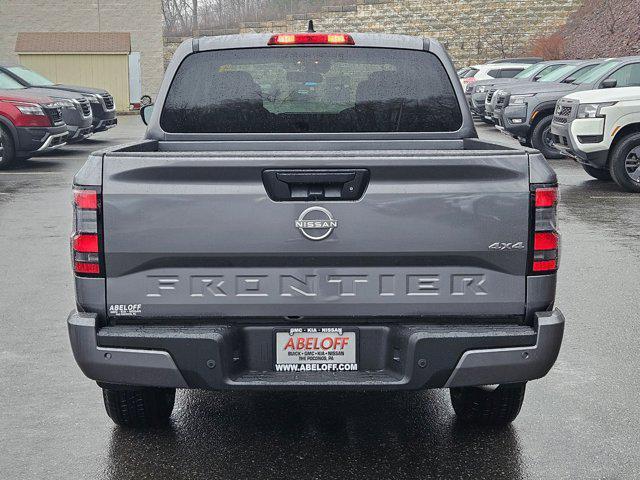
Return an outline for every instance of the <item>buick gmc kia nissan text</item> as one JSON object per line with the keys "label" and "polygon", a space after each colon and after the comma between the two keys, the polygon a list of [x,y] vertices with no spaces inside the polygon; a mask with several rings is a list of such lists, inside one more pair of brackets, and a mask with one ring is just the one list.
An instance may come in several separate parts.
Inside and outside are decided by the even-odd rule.
{"label": "buick gmc kia nissan text", "polygon": [[402,389],[449,388],[455,412],[463,420],[504,424],[513,420],[521,408],[526,382],[546,375],[559,353],[565,319],[554,306],[559,239],[556,229],[557,177],[539,152],[518,150],[479,141],[463,92],[447,54],[437,41],[398,35],[306,33],[199,38],[182,43],[170,63],[156,105],[142,109],[148,128],[144,141],[94,153],[74,178],[75,227],[72,244],[77,309],[67,318],[72,348],[81,370],[102,387],[107,414],[118,424],[143,425],[168,419],[177,388],[232,389]]}

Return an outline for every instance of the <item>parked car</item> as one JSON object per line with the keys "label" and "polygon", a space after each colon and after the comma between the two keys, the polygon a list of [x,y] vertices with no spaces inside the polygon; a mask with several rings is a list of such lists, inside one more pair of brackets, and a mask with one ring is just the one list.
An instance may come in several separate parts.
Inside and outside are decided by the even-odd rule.
{"label": "parked car", "polygon": [[554,147],[563,153],[577,160],[589,175],[599,180],[614,180],[622,188],[631,192],[640,193],[640,87],[592,90],[574,93],[559,99],[551,127]]}
{"label": "parked car", "polygon": [[519,73],[529,67],[529,64],[523,63],[516,64],[504,63],[499,63],[495,64],[474,65],[459,79],[465,88],[470,84],[480,80],[504,78],[512,78]]}
{"label": "parked car", "polygon": [[[75,178],[75,233],[72,240],[77,309],[67,319],[74,357],[85,374],[102,386],[107,414],[118,424],[137,426],[168,420],[177,388],[289,390],[357,390],[449,388],[455,412],[462,421],[501,424],[513,421],[521,408],[527,381],[544,376],[556,360],[563,335],[564,317],[554,304],[559,242],[555,228],[556,176],[542,155],[478,140],[473,120],[449,57],[437,41],[414,37],[374,34],[262,34],[196,38],[183,42],[170,61],[155,105],[144,107],[141,113],[148,124],[145,140],[92,154]],[[301,83],[325,83],[328,71],[344,80],[347,90],[319,88],[314,96],[295,96]],[[271,84],[279,87],[266,96],[262,89]]]}
{"label": "parked car", "polygon": [[76,93],[80,94],[89,100],[93,119],[92,122],[92,132],[95,133],[105,131],[116,126],[117,122],[115,103],[113,98],[106,90],[72,85],[60,84],[53,82],[42,75],[21,65],[4,64],[0,64],[0,71],[11,76],[23,85],[29,87],[39,87]]}
{"label": "parked car", "polygon": [[62,118],[62,112],[56,101],[48,97],[30,93],[19,84],[11,79],[0,79],[0,134],[2,146],[2,156],[0,160],[0,169],[8,168],[18,160],[28,158],[36,153],[58,148],[65,145],[68,134],[67,127]]}
{"label": "parked car", "polygon": [[[576,77],[587,73],[603,60],[591,60],[572,61],[562,67],[535,79],[535,82],[539,82],[542,89],[548,88],[546,84],[565,83],[573,81]],[[485,102],[485,117],[491,119],[491,123],[495,123],[499,120],[503,110],[504,105],[502,103],[498,104],[498,101],[502,102],[505,92],[512,87],[526,87],[534,82],[522,82],[517,85],[509,85],[492,87],[488,92]]]}
{"label": "parked car", "polygon": [[[540,82],[512,87],[495,93],[495,103],[494,118],[498,127],[524,144],[538,149],[548,158],[562,158],[562,154],[554,148],[551,133],[551,125],[557,101],[571,92],[619,86],[629,86],[636,83],[640,86],[640,57],[629,57],[622,59],[599,60],[597,66],[589,65],[587,70],[573,74],[561,83]],[[560,74],[560,69],[550,75]]]}
{"label": "parked car", "polygon": [[[86,138],[92,134],[92,119],[91,108],[88,100],[79,94],[65,91],[35,87],[29,87],[19,86],[28,92],[37,95],[46,96],[56,101],[62,110],[62,115],[67,127],[69,134],[67,138],[67,143],[77,142]],[[11,77],[4,73],[4,72],[0,72],[0,82],[8,80],[16,81]]]}
{"label": "parked car", "polygon": [[494,89],[493,92],[499,86],[511,84],[518,82],[536,81],[546,75],[572,62],[570,61],[562,60],[534,63],[516,75],[512,78],[500,78],[483,80],[479,80],[468,84],[465,89],[465,95],[471,109],[472,113],[484,121],[489,121],[493,123],[491,117],[485,119],[485,104],[488,92]]}

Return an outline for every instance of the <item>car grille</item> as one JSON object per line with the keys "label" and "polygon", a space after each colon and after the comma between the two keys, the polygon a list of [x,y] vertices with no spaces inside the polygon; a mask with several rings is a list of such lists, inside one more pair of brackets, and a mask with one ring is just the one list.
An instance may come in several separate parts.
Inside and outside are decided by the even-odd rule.
{"label": "car grille", "polygon": [[499,94],[497,97],[496,102],[496,106],[499,107],[503,106],[506,104],[507,96],[504,94]]}
{"label": "car grille", "polygon": [[558,102],[554,115],[553,122],[560,124],[565,124],[569,122],[572,118],[574,109],[573,104],[562,100]]}
{"label": "car grille", "polygon": [[90,102],[85,98],[79,98],[75,100],[79,103],[82,113],[83,117],[87,117],[91,115],[91,109]]}
{"label": "car grille", "polygon": [[496,89],[490,89],[487,94],[486,100],[489,104],[491,102],[496,91]]}
{"label": "car grille", "polygon": [[109,93],[100,95],[102,98],[106,109],[111,111],[114,107],[114,102],[113,98]]}
{"label": "car grille", "polygon": [[61,108],[57,107],[50,107],[46,106],[42,108],[44,112],[49,118],[54,125],[62,122],[62,113]]}

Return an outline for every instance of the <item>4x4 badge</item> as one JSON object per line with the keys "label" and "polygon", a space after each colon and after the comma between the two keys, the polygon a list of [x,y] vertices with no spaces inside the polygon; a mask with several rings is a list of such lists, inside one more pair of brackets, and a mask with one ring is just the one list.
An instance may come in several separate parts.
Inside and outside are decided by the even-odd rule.
{"label": "4x4 badge", "polygon": [[497,242],[490,245],[488,249],[495,250],[521,250],[526,248],[524,242],[509,243],[507,242]]}
{"label": "4x4 badge", "polygon": [[[295,227],[299,229],[302,234],[307,238],[315,241],[322,240],[328,237],[338,225],[337,221],[328,210],[322,207],[310,207],[303,211],[295,222]],[[313,230],[318,232],[313,234],[308,231]]]}

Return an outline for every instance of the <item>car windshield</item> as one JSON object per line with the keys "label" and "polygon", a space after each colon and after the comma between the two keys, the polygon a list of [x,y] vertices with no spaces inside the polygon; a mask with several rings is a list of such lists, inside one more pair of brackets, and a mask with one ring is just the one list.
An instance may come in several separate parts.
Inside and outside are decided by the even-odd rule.
{"label": "car windshield", "polygon": [[535,74],[545,66],[543,66],[535,64],[528,67],[513,77],[513,78],[518,79],[528,78],[535,75]]}
{"label": "car windshield", "polygon": [[579,68],[575,65],[566,65],[542,76],[538,81],[541,82],[560,82],[573,72]]}
{"label": "car windshield", "polygon": [[13,67],[8,67],[8,70],[21,79],[30,85],[43,87],[46,86],[51,86],[56,84],[45,77],[33,71],[21,66],[15,66]]}
{"label": "car windshield", "polygon": [[361,47],[357,48],[279,47],[213,51],[207,51],[190,55],[181,64],[168,91],[161,116],[161,125],[165,131],[177,133],[334,133],[364,132],[425,132],[456,131],[462,126],[462,114],[453,86],[442,63],[434,54],[422,51]]}
{"label": "car windshield", "polygon": [[24,86],[14,79],[8,75],[4,73],[0,72],[0,89],[11,89],[9,90],[17,89],[21,89],[25,88]]}
{"label": "car windshield", "polygon": [[584,73],[576,78],[572,83],[579,85],[592,83],[596,81],[615,67],[622,63],[618,60],[611,60],[613,61],[608,61],[593,69]]}

